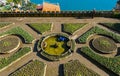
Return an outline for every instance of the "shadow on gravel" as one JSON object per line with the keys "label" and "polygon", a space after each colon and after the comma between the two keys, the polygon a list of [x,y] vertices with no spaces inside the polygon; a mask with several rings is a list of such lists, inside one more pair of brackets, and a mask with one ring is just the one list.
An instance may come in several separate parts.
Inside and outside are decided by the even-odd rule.
{"label": "shadow on gravel", "polygon": [[58,73],[59,71],[59,76],[64,76],[64,71],[63,64],[60,64],[59,69],[59,70]]}
{"label": "shadow on gravel", "polygon": [[118,47],[116,56],[120,56],[120,47]]}
{"label": "shadow on gravel", "polygon": [[40,40],[37,40],[34,45],[33,52],[38,52],[37,46],[39,41]]}
{"label": "shadow on gravel", "polygon": [[81,53],[81,49],[79,47],[77,50],[77,53],[81,55],[87,59],[99,68],[106,72],[109,76],[119,76],[113,72],[112,71],[108,69],[104,66],[99,63],[88,56],[82,52]]}
{"label": "shadow on gravel", "polygon": [[51,62],[53,60],[50,60],[40,54],[41,51],[38,51],[36,55],[41,58],[47,61]]}

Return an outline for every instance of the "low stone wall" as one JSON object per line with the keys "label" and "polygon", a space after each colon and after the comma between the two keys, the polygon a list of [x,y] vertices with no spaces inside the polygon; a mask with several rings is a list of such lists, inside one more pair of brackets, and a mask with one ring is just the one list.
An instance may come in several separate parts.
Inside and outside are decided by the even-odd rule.
{"label": "low stone wall", "polygon": [[32,12],[0,12],[0,17],[87,17],[91,18],[96,17],[116,17],[116,18],[120,16],[120,14],[115,14],[114,11],[67,11],[53,12],[44,12],[32,11],[34,12],[30,11]]}

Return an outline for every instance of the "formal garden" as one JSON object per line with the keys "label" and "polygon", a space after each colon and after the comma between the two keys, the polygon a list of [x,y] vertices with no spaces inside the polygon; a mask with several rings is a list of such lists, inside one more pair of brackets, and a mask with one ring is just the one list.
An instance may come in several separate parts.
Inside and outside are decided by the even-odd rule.
{"label": "formal garden", "polygon": [[[6,75],[1,72],[8,71],[7,75],[10,76],[48,76],[53,75],[53,74],[52,70],[56,70],[58,75],[61,76],[100,76],[102,75],[100,70],[105,71],[105,72],[102,72],[106,74],[105,70],[110,71],[106,73],[108,75],[112,74],[114,76],[120,75],[120,60],[119,56],[120,54],[119,50],[120,46],[120,37],[119,33],[120,23],[96,23],[96,25],[91,25],[90,27],[90,23],[84,22],[86,23],[60,23],[60,25],[55,29],[61,29],[60,33],[59,30],[55,30],[54,31],[55,27],[54,23],[48,22],[45,23],[27,22],[21,25],[18,25],[14,26],[14,24],[10,22],[0,22],[0,31],[1,29],[0,36],[0,75]],[[18,68],[9,72],[7,69],[11,66],[15,66],[14,65]],[[19,65],[19,60],[23,64]],[[58,70],[54,69],[51,69],[55,67]],[[89,25],[89,29],[87,28]],[[93,69],[96,68],[98,69]],[[56,76],[56,72],[55,75]]]}

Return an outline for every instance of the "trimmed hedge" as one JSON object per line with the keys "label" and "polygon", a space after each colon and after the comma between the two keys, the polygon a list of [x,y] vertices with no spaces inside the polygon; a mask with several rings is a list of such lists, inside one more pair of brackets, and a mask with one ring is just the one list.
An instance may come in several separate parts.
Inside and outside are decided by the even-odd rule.
{"label": "trimmed hedge", "polygon": [[14,34],[19,35],[23,37],[26,43],[32,43],[32,42],[34,39],[31,34],[30,34],[21,28],[20,27],[17,27],[13,28],[5,32],[0,34],[0,36],[8,34],[9,35]]}
{"label": "trimmed hedge", "polygon": [[64,76],[100,76],[100,75],[90,69],[89,70],[86,66],[85,68],[85,65],[81,64],[78,60],[73,60],[63,65],[64,71]]}
{"label": "trimmed hedge", "polygon": [[70,55],[72,53],[69,51],[65,52],[65,53],[58,56],[59,55],[50,55],[46,53],[43,51],[41,53],[42,57],[43,56],[49,60],[56,61],[62,60],[61,59],[66,57]]}
{"label": "trimmed hedge", "polygon": [[30,27],[39,33],[43,34],[44,32],[52,30],[51,29],[51,23],[31,23],[27,25],[31,26]]}
{"label": "trimmed hedge", "polygon": [[11,56],[6,58],[0,58],[0,69],[1,69],[7,66],[19,58],[31,51],[30,47],[25,47],[21,49],[15,53]]}
{"label": "trimmed hedge", "polygon": [[44,76],[45,67],[46,65],[42,62],[37,60],[33,60],[35,61],[32,61],[27,64],[16,71],[9,75],[10,76]]}
{"label": "trimmed hedge", "polygon": [[0,22],[0,28],[10,25],[12,23],[4,22]]}
{"label": "trimmed hedge", "polygon": [[85,54],[91,58],[99,63],[112,71],[117,74],[120,75],[120,56],[117,56],[113,58],[109,58],[107,57],[101,56],[96,53],[91,49],[88,47],[82,47],[81,50],[81,52]]}
{"label": "trimmed hedge", "polygon": [[106,35],[111,37],[118,42],[120,42],[120,36],[119,36],[112,32],[108,32],[108,31],[103,29],[96,26],[96,27],[93,28],[89,30],[78,38],[78,41],[81,43],[85,43],[88,37],[93,34],[99,34]]}
{"label": "trimmed hedge", "polygon": [[87,24],[85,23],[66,23],[68,24],[64,24],[62,25],[63,29],[63,32],[70,33],[68,34],[73,34],[73,33],[81,28]]}
{"label": "trimmed hedge", "polygon": [[99,24],[104,26],[115,31],[119,32],[120,34],[120,23],[99,23]]}

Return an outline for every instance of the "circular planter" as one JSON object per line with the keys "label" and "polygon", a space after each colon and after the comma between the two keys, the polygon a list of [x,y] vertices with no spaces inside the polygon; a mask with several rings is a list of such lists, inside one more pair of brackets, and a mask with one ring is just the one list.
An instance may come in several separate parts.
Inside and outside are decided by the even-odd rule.
{"label": "circular planter", "polygon": [[92,41],[92,43],[93,47],[97,50],[103,53],[111,53],[115,51],[116,51],[117,47],[117,46],[114,41],[106,37],[98,37],[96,38]]}
{"label": "circular planter", "polygon": [[12,36],[7,36],[0,38],[0,53],[4,54],[5,53],[10,53],[17,49],[19,47],[20,43],[19,37],[18,39],[17,37],[10,35]]}
{"label": "circular planter", "polygon": [[65,57],[69,55],[71,52],[70,50],[71,46],[71,45],[68,46],[69,43],[70,45],[70,39],[66,36],[63,34],[51,34],[46,36],[41,40],[43,41],[40,40],[38,44],[38,48],[39,46],[38,50],[40,47],[42,49],[41,53],[42,55],[50,60],[60,60],[60,59]]}

